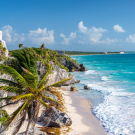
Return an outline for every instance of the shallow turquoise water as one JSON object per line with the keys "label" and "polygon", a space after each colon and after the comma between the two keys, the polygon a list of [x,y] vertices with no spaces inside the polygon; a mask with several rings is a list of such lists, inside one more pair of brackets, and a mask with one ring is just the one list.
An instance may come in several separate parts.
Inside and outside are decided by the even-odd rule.
{"label": "shallow turquoise water", "polygon": [[[91,100],[93,107],[93,113],[101,122],[102,120],[103,125],[109,134],[122,135],[135,135],[135,54],[114,54],[112,55],[99,55],[77,56],[73,56],[71,57],[79,62],[77,63],[83,63],[88,70],[89,71],[81,72],[77,72],[71,73],[78,79],[81,81],[80,84],[76,84],[76,86],[79,90],[79,94],[82,96]],[[83,89],[84,84],[89,86],[91,90],[89,91]]]}

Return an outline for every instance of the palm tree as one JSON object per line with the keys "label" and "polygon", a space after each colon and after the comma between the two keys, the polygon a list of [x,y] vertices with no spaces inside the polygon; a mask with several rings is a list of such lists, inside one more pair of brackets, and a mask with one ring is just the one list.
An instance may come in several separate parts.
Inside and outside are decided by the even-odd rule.
{"label": "palm tree", "polygon": [[19,130],[21,126],[25,120],[27,113],[28,115],[28,124],[26,130],[25,135],[27,135],[27,133],[30,125],[31,123],[34,128],[36,121],[37,123],[37,119],[39,111],[40,105],[44,106],[46,108],[50,108],[51,110],[51,107],[49,103],[45,103],[42,99],[44,98],[58,105],[58,104],[54,99],[50,98],[45,95],[45,91],[49,89],[51,87],[57,87],[63,84],[63,83],[72,78],[68,78],[61,80],[62,81],[56,83],[49,86],[47,84],[48,80],[48,76],[52,69],[52,65],[48,64],[48,68],[47,72],[44,77],[40,80],[40,78],[38,75],[36,68],[36,64],[33,56],[32,53],[30,53],[28,54],[29,49],[25,49],[27,50],[24,50],[18,55],[14,53],[14,56],[17,55],[16,59],[20,61],[19,63],[18,61],[18,66],[16,66],[12,63],[11,62],[11,66],[0,64],[0,71],[4,72],[6,74],[10,75],[15,80],[13,81],[4,79],[0,79],[0,82],[9,86],[0,86],[0,90],[3,90],[7,92],[12,92],[16,93],[16,96],[9,96],[4,98],[0,98],[0,100],[6,100],[8,104],[4,106],[0,107],[1,108],[11,105],[15,101],[21,100],[23,103],[17,110],[13,112],[6,124],[5,128],[2,130],[0,132],[3,132],[6,128],[10,126],[13,121],[17,118],[19,118],[15,129],[13,135],[15,135]]}
{"label": "palm tree", "polygon": [[22,48],[23,46],[23,44],[21,42],[19,45],[19,48]]}
{"label": "palm tree", "polygon": [[41,49],[44,49],[45,48],[45,44],[44,43],[41,45]]}

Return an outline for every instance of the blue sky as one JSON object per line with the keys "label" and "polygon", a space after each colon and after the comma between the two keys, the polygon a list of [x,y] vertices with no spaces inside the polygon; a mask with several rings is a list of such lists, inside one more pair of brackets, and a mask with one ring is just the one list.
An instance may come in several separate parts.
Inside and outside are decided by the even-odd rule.
{"label": "blue sky", "polygon": [[40,47],[42,43],[45,43],[46,47],[54,50],[85,51],[135,51],[135,1],[133,0],[72,0],[5,0],[1,1],[0,14],[1,17],[0,22],[0,30],[3,31],[3,40],[5,40],[9,50],[18,49],[18,44],[22,43],[26,46],[36,47]]}

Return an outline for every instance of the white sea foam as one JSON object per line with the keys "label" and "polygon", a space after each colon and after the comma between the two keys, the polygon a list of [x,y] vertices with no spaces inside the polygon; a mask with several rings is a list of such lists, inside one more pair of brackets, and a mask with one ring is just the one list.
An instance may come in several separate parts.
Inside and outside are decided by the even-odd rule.
{"label": "white sea foam", "polygon": [[104,99],[103,103],[102,103],[92,109],[97,118],[101,121],[102,121],[103,125],[107,131],[111,134],[116,135],[130,135],[134,134],[135,135],[135,128],[134,130],[135,124],[135,95],[134,93],[124,92],[118,92],[122,89],[117,89],[114,87],[103,87],[97,84],[88,84],[88,85],[91,89],[100,91],[101,92],[105,94]]}
{"label": "white sea foam", "polygon": [[106,76],[102,76],[101,79],[101,81],[107,81],[108,79],[108,77]]}
{"label": "white sea foam", "polygon": [[95,70],[87,70],[89,71],[85,71],[84,74],[87,75],[94,74],[95,72]]}

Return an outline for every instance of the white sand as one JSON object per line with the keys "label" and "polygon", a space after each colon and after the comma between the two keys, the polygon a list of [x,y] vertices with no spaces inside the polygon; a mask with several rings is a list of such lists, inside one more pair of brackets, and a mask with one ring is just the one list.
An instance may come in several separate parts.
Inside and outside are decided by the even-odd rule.
{"label": "white sand", "polygon": [[70,133],[69,131],[68,135],[107,135],[107,134],[105,130],[102,126],[100,121],[92,114],[91,110],[92,106],[91,106],[89,101],[80,97],[74,92],[66,91],[64,89],[59,91],[65,94],[63,94],[65,100],[65,104],[64,104],[67,109],[67,113],[72,120],[72,123]]}
{"label": "white sand", "polygon": [[[65,99],[65,104],[64,104],[67,110],[67,113],[72,120],[72,124],[69,131],[66,135],[102,135],[107,135],[106,131],[105,131],[100,122],[100,121],[97,120],[91,112],[91,106],[88,100],[78,97],[75,92],[65,91],[62,87],[59,91],[63,93],[64,101]],[[10,114],[15,110],[16,110],[19,105],[18,103],[17,105],[15,105],[8,107],[5,108],[8,113]],[[24,132],[26,130],[27,124],[28,123],[27,118],[18,133]],[[6,130],[6,135],[12,135],[12,132],[14,125],[13,123],[9,128],[7,132]],[[36,126],[37,127],[42,127],[41,123],[37,123]],[[40,117],[40,115],[43,109],[41,106],[40,111],[38,116]],[[65,134],[62,133],[61,135],[65,135]]]}

